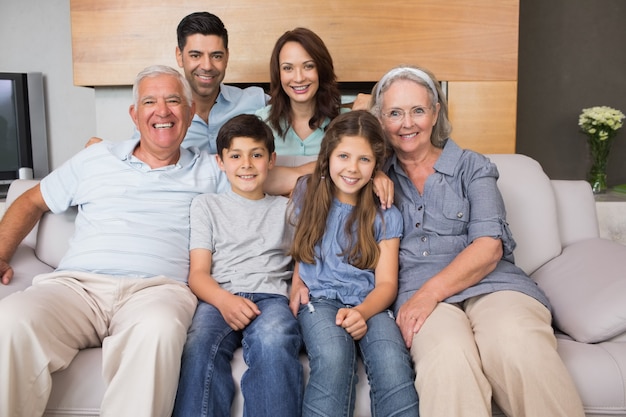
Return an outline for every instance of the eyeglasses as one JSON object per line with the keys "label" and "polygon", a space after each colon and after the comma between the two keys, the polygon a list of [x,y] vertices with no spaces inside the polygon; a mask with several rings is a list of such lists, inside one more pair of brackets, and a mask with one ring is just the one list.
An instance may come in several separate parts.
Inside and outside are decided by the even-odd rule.
{"label": "eyeglasses", "polygon": [[[396,124],[402,122],[407,114],[407,112],[401,109],[393,109],[388,112],[381,114],[385,119],[391,123]],[[417,106],[410,109],[408,113],[411,117],[413,121],[417,121],[427,114],[427,109],[421,106]]]}

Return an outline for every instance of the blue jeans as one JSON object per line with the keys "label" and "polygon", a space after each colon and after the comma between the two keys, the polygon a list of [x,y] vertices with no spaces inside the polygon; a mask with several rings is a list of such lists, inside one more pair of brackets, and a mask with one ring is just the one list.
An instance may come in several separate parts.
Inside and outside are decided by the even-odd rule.
{"label": "blue jeans", "polygon": [[240,294],[256,303],[261,312],[243,331],[234,331],[224,320],[219,310],[212,305],[199,301],[192,323],[189,329],[183,352],[179,385],[173,415],[183,417],[218,416],[229,417],[235,389],[231,371],[231,361],[234,352],[239,346],[243,346],[243,356],[248,368],[242,377],[241,388],[244,399],[244,417],[299,417],[302,403],[303,380],[302,367],[298,358],[302,343],[297,321],[289,309],[287,298],[281,295],[257,293],[253,294]]}
{"label": "blue jeans", "polygon": [[414,386],[414,373],[409,354],[391,312],[385,311],[373,316],[367,321],[368,329],[366,335],[357,342],[342,328],[334,323],[338,308],[348,307],[336,300],[312,298],[309,304],[301,306],[298,317],[309,359],[311,371],[309,381],[305,389],[302,417],[319,416],[325,417],[336,416],[352,416],[354,411],[357,376],[357,347],[364,363],[370,386],[371,412],[372,417],[415,417],[419,415],[418,398]]}

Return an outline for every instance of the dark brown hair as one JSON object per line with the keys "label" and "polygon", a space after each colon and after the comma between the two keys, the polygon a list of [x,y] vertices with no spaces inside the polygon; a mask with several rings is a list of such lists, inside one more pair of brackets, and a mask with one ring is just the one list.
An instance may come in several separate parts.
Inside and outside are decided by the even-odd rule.
{"label": "dark brown hair", "polygon": [[234,139],[240,137],[244,137],[251,138],[256,141],[262,143],[267,149],[270,156],[275,151],[274,136],[269,126],[258,117],[250,114],[241,114],[230,119],[222,126],[218,132],[216,140],[217,152],[220,158],[223,158],[222,150],[229,149]]}
{"label": "dark brown hair", "polygon": [[199,34],[207,36],[210,35],[215,35],[222,38],[225,50],[228,50],[228,32],[220,18],[215,15],[208,12],[195,12],[184,17],[179,23],[177,27],[177,40],[180,51],[183,51],[187,42],[187,38],[192,35]]}

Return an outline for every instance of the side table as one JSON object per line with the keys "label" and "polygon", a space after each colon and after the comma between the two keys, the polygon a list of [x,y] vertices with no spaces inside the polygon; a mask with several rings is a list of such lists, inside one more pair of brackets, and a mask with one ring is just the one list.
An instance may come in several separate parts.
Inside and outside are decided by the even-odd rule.
{"label": "side table", "polygon": [[626,194],[612,191],[595,195],[596,205],[600,236],[622,244],[626,245]]}

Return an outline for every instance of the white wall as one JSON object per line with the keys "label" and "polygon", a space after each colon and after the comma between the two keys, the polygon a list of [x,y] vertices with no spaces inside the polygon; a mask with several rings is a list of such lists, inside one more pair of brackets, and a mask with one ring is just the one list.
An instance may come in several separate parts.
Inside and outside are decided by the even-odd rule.
{"label": "white wall", "polygon": [[134,125],[129,114],[129,108],[132,102],[132,87],[99,87],[95,89],[96,101],[97,136],[104,139],[112,141],[120,141],[130,138],[134,132]]}
{"label": "white wall", "polygon": [[81,149],[88,138],[96,134],[96,110],[94,89],[85,87],[77,87],[73,85],[72,57],[69,0],[0,0],[0,72],[42,72],[44,77],[44,87],[46,98],[46,111],[50,164],[51,168],[56,168]]}

